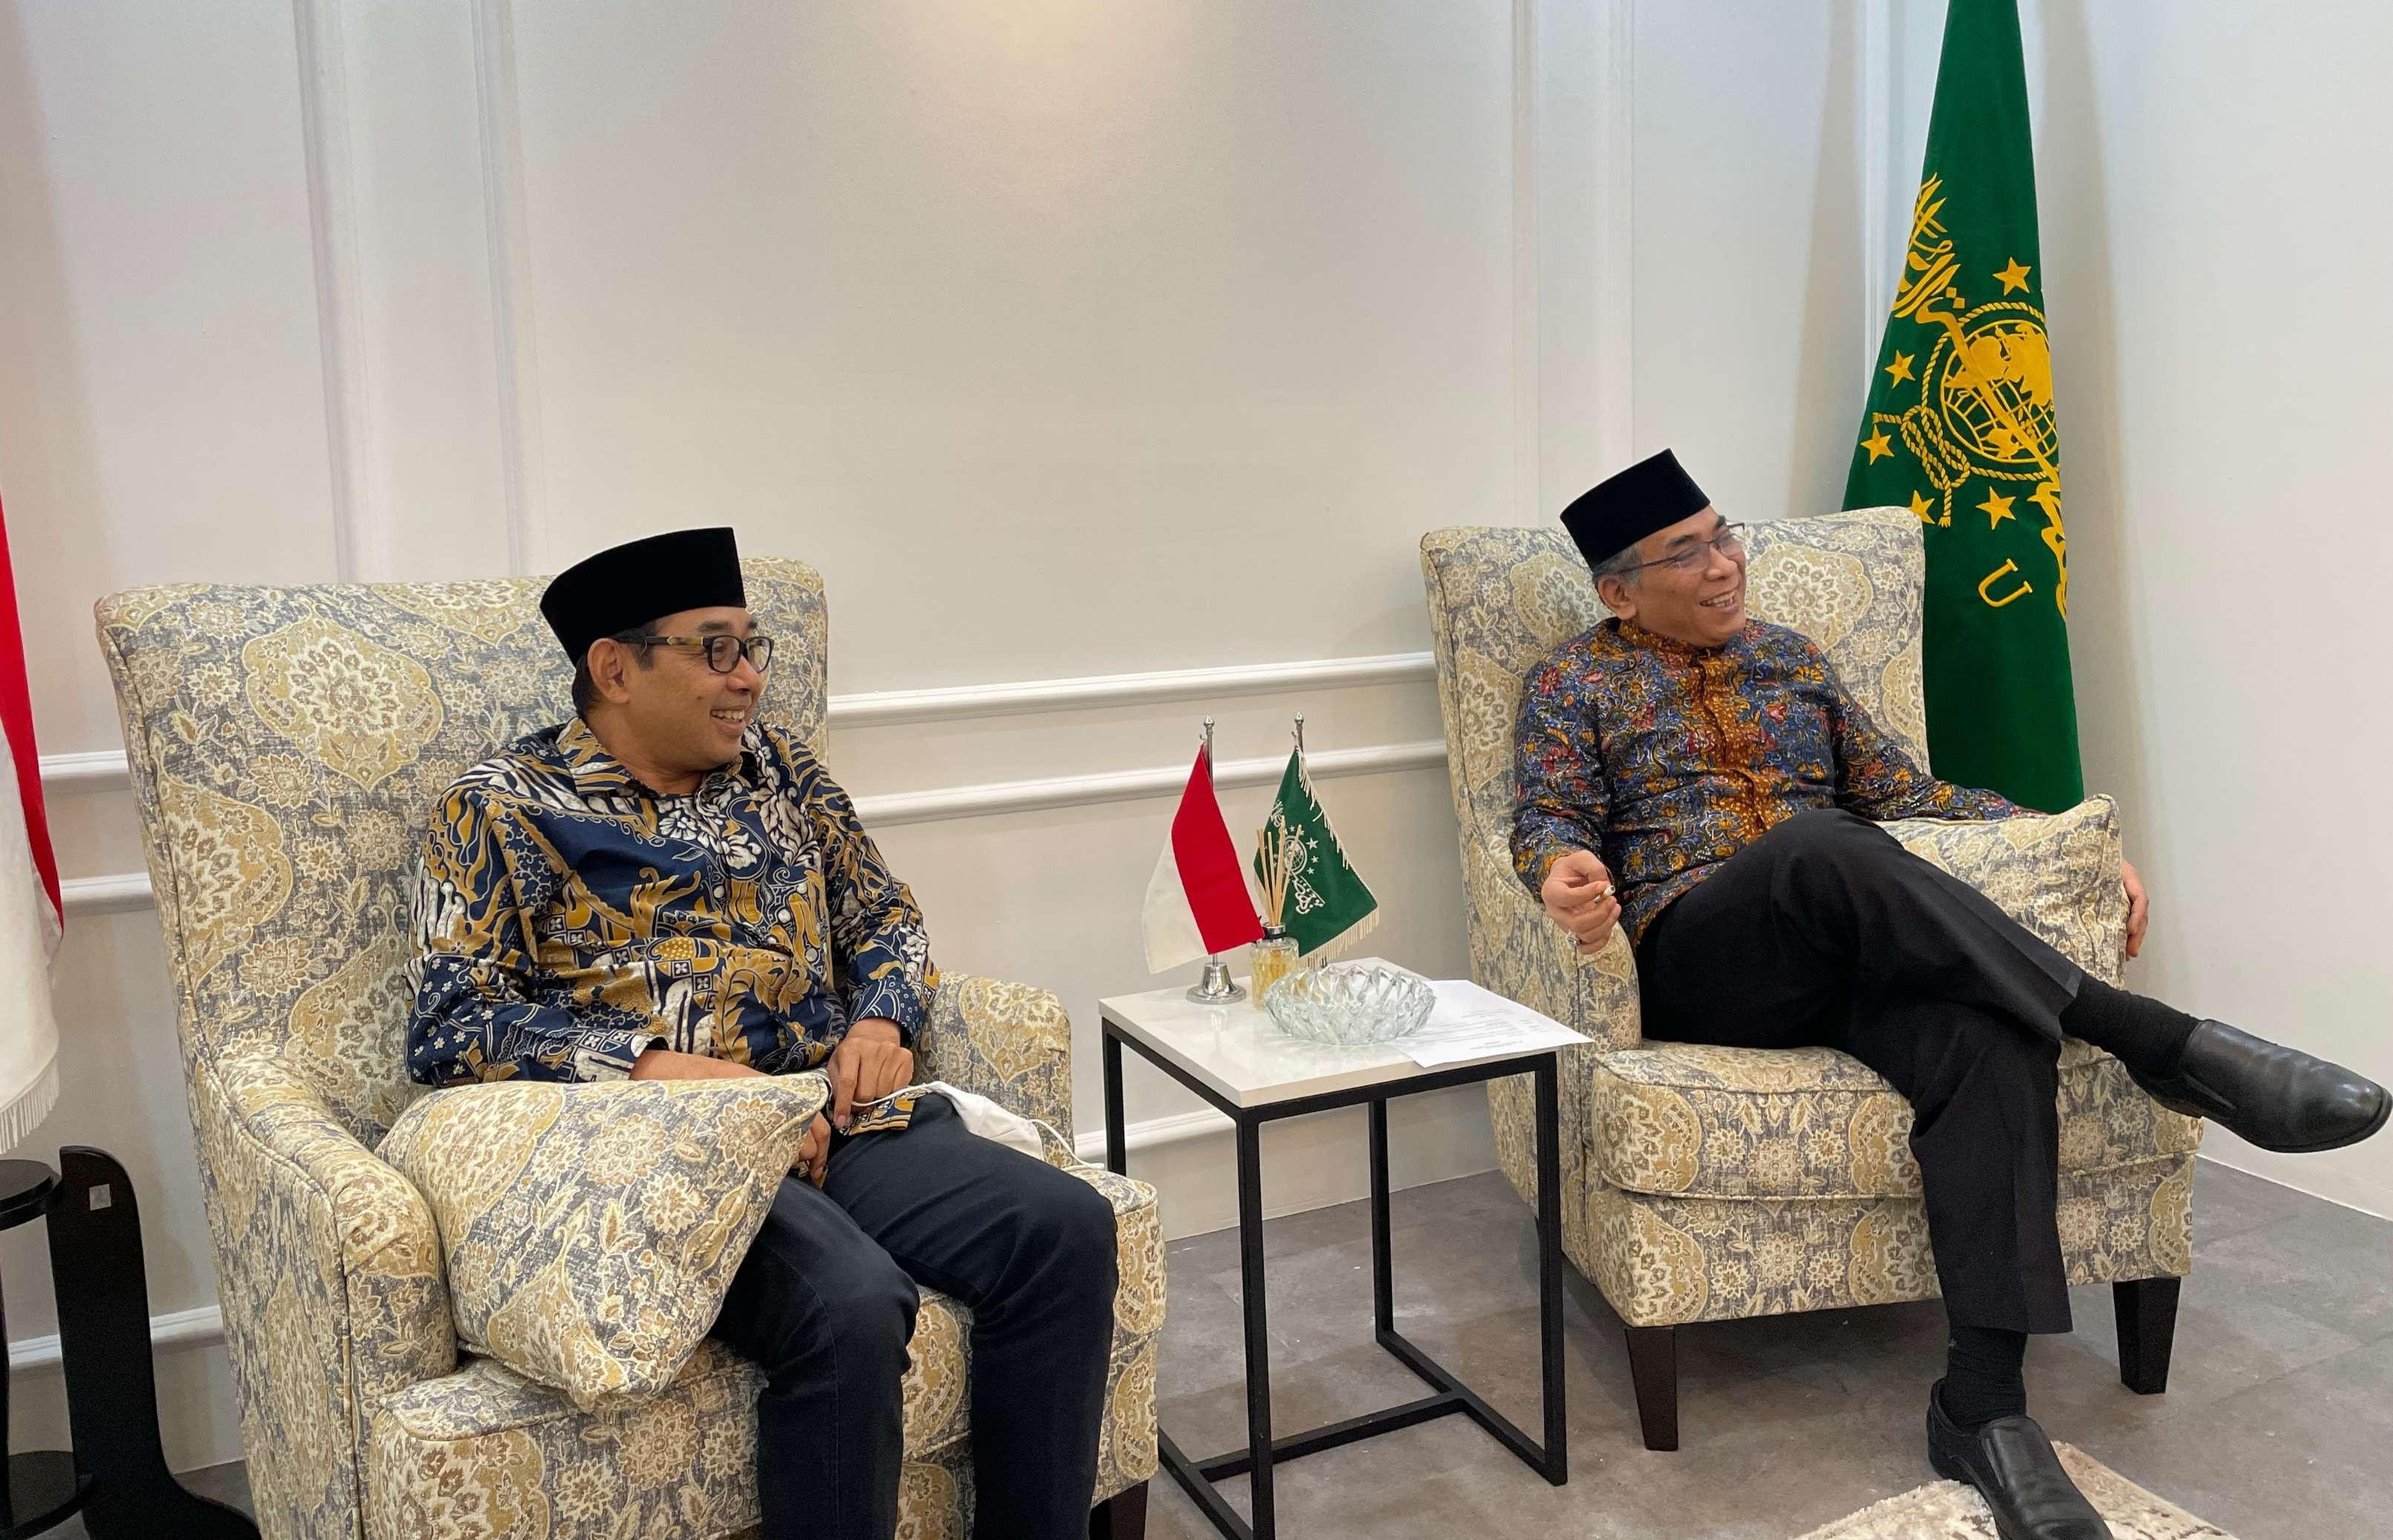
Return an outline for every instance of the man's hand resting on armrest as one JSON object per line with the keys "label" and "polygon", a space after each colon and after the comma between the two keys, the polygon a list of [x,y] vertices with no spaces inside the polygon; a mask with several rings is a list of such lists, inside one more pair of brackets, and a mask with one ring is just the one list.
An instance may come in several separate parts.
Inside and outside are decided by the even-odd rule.
{"label": "man's hand resting on armrest", "polygon": [[1550,864],[1539,894],[1547,915],[1571,933],[1580,956],[1591,956],[1608,942],[1621,911],[1611,875],[1602,861],[1590,851],[1569,851]]}

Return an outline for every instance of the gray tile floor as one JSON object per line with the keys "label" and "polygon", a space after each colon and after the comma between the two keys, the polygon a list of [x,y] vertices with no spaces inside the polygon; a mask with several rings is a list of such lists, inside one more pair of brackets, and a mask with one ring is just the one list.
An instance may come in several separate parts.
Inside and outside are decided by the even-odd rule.
{"label": "gray tile floor", "polygon": [[[1932,1478],[1920,1449],[1925,1388],[1941,1364],[1942,1311],[1935,1303],[1690,1328],[1681,1335],[1682,1450],[1664,1455],[1641,1449],[1618,1329],[1588,1285],[1565,1275],[1572,1481],[1551,1489],[1467,1422],[1448,1418],[1281,1468],[1281,1532],[1306,1540],[1498,1535],[1782,1540]],[[2108,1288],[2079,1290],[2076,1335],[2035,1340],[2028,1359],[2033,1408],[2052,1433],[2245,1540],[2378,1540],[2393,1533],[2393,1225],[2205,1162],[2195,1190],[2196,1267],[2185,1288],[2170,1392],[2139,1398],[2118,1384]],[[1405,1330],[1526,1427],[1536,1422],[1533,1226],[1501,1177],[1489,1174],[1397,1194],[1394,1211],[1398,1317]],[[1370,1343],[1367,1209],[1356,1204],[1288,1217],[1265,1227],[1276,1421],[1285,1432],[1419,1395],[1419,1382]],[[1243,1442],[1238,1259],[1234,1232],[1174,1242],[1158,1410],[1183,1447],[1205,1455]],[[1195,1540],[1213,1533],[1174,1483],[1158,1476],[1149,1527],[1154,1540]],[[183,1478],[196,1492],[245,1504],[241,1468],[226,1465]],[[1226,1487],[1243,1508],[1244,1482]]]}
{"label": "gray tile floor", "polygon": [[[1470,1424],[1451,1417],[1282,1467],[1277,1491],[1282,1533],[1312,1540],[1466,1535],[1705,1537],[1782,1540],[1933,1478],[1922,1453],[1925,1390],[1942,1365],[1942,1310],[1932,1303],[1688,1328],[1680,1335],[1682,1449],[1657,1455],[1641,1448],[1619,1328],[1591,1287],[1565,1274],[1571,1482],[1552,1489]],[[2118,1384],[2110,1290],[2077,1290],[2075,1335],[2035,1339],[2028,1359],[2032,1406],[2051,1433],[2245,1540],[2379,1540],[2393,1533],[2393,1225],[2205,1162],[2195,1194],[2196,1265],[2185,1287],[2169,1393],[2140,1398]],[[1393,1212],[1400,1326],[1524,1427],[1537,1426],[1534,1228],[1501,1177],[1491,1174],[1397,1194]],[[1358,1203],[1275,1220],[1265,1228],[1276,1427],[1288,1432],[1419,1395],[1419,1382],[1370,1343],[1367,1209]],[[1226,1231],[1173,1244],[1158,1412],[1183,1449],[1204,1455],[1245,1442],[1236,1235]],[[1212,1534],[1177,1485],[1158,1478],[1150,1533],[1158,1540]],[[1244,1481],[1223,1487],[1244,1511]]]}

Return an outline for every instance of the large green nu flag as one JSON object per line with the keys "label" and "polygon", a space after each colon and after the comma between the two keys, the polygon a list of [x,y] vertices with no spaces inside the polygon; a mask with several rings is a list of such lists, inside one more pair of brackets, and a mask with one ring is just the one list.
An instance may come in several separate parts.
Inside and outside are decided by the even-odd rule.
{"label": "large green nu flag", "polygon": [[2016,0],[1950,0],[1927,150],[1897,295],[1885,334],[1847,488],[1844,506],[1907,505],[1923,520],[1927,555],[1924,680],[1932,768],[1946,780],[1994,789],[2028,806],[2052,811],[2075,803],[2083,793],[2066,627],[2067,569],[2052,375],[2046,324],[2027,100]]}

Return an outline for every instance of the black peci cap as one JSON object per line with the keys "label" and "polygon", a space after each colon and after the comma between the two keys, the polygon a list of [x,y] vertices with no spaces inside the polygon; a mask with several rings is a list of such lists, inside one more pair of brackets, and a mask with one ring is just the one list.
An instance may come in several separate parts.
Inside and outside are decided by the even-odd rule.
{"label": "black peci cap", "polygon": [[1643,537],[1702,511],[1710,501],[1680,465],[1671,450],[1667,449],[1608,477],[1573,502],[1560,516],[1591,568],[1628,548]]}
{"label": "black peci cap", "polygon": [[745,607],[746,599],[733,529],[723,527],[670,532],[622,544],[591,555],[553,579],[541,598],[541,611],[571,660],[578,666],[594,642],[684,610],[715,607]]}

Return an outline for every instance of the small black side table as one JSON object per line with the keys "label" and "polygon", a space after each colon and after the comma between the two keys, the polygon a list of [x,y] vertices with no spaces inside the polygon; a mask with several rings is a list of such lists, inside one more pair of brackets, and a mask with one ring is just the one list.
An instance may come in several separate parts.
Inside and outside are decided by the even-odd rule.
{"label": "small black side table", "polygon": [[[73,1452],[40,1451],[9,1455],[5,1494],[0,1494],[0,1540],[17,1540],[48,1532],[80,1510],[93,1540],[256,1540],[256,1526],[239,1511],[184,1491],[168,1471],[160,1435],[137,1206],[124,1167],[101,1150],[70,1145],[60,1151],[60,1171],[29,1160],[0,1160],[0,1230],[46,1219]],[[0,1448],[5,1448],[8,1408],[7,1377],[0,1373]]]}
{"label": "small black side table", "polygon": [[[1127,1046],[1231,1118],[1235,1126],[1249,1439],[1245,1447],[1209,1457],[1190,1457],[1158,1427],[1158,1459],[1219,1533],[1232,1540],[1275,1540],[1278,1533],[1275,1478],[1275,1465],[1450,1415],[1464,1416],[1553,1486],[1567,1482],[1563,1325],[1558,1057],[1552,1049],[1423,1070],[1390,1046],[1327,1050],[1285,1037],[1250,1006],[1192,1004],[1177,986],[1100,1001],[1107,1167],[1118,1174],[1126,1170],[1122,1050]],[[1517,1075],[1533,1077],[1538,1196],[1536,1209],[1542,1439],[1533,1439],[1394,1327],[1387,1103],[1393,1098]],[[1357,1104],[1366,1105],[1375,1341],[1426,1383],[1426,1396],[1299,1433],[1275,1436],[1272,1416],[1261,1181],[1260,1129],[1267,1122]],[[1238,1516],[1215,1483],[1243,1475],[1249,1483],[1252,1521]]]}

